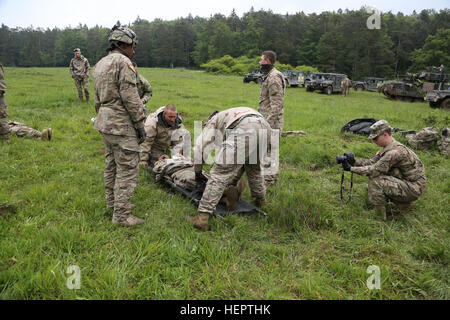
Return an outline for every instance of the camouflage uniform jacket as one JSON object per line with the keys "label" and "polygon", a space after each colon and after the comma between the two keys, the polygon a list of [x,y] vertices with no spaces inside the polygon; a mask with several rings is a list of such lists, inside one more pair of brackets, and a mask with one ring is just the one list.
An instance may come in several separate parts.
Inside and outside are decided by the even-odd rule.
{"label": "camouflage uniform jacket", "polygon": [[203,160],[203,152],[207,152],[210,148],[210,145],[215,142],[217,129],[222,135],[222,142],[225,142],[226,138],[226,130],[231,129],[237,125],[239,121],[249,116],[262,117],[262,115],[254,109],[246,107],[237,107],[226,110],[220,112],[215,115],[208,121],[203,129],[202,134],[197,139],[194,147],[195,167],[195,171],[197,172],[201,171]]}
{"label": "camouflage uniform jacket", "polygon": [[[182,121],[178,115],[179,123],[172,127],[165,124],[159,119],[162,115],[164,106],[148,116],[145,122],[146,140],[141,145],[141,161],[149,161],[151,154],[156,152],[158,154],[168,154],[170,148],[172,147],[172,155],[182,154],[183,148],[183,134],[187,131],[181,121]],[[176,140],[172,140],[173,138],[177,138]]]}
{"label": "camouflage uniform jacket", "polygon": [[152,98],[152,88],[150,84],[142,75],[138,74],[137,75],[137,85],[139,96],[142,99],[146,99],[142,102],[145,104]]}
{"label": "camouflage uniform jacket", "polygon": [[283,109],[286,85],[283,74],[274,67],[268,74],[263,77],[263,81],[261,85],[259,103],[258,112],[260,112],[269,124],[272,129],[282,129],[284,124]]}
{"label": "camouflage uniform jacket", "polygon": [[6,84],[4,80],[4,74],[3,67],[0,63],[0,96],[4,95],[6,91]]}
{"label": "camouflage uniform jacket", "polygon": [[392,176],[410,183],[410,186],[421,193],[425,187],[426,183],[425,170],[422,163],[416,154],[405,146],[394,139],[390,144],[378,152],[375,156],[370,159],[364,159],[356,160],[355,165],[351,168],[351,172],[361,175],[369,176],[371,178],[375,178],[382,175]]}
{"label": "camouflage uniform jacket", "polygon": [[83,56],[79,57],[81,58],[74,58],[70,61],[70,65],[69,67],[72,78],[80,80],[82,79],[89,78],[90,65],[87,59]]}
{"label": "camouflage uniform jacket", "polygon": [[136,75],[135,70],[129,58],[122,54],[117,52],[110,52],[107,56],[103,58],[97,63],[93,74],[95,93],[95,109],[98,114],[93,127],[102,133],[114,135],[136,137],[136,129],[144,127],[145,114],[144,113],[143,105],[139,98],[136,86]]}

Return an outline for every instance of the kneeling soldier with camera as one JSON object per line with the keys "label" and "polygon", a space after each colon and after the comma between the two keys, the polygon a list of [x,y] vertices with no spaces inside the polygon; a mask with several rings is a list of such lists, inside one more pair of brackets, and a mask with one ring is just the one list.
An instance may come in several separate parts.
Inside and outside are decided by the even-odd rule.
{"label": "kneeling soldier with camera", "polygon": [[364,159],[356,160],[351,152],[337,158],[338,163],[342,163],[343,169],[350,172],[369,177],[368,190],[368,196],[369,200],[375,207],[376,212],[383,214],[384,219],[386,219],[386,205],[389,200],[393,202],[400,213],[405,213],[409,211],[413,201],[417,200],[422,194],[426,185],[425,169],[422,163],[416,154],[405,146],[397,141],[392,136],[392,128],[386,120],[379,120],[370,127],[371,131],[369,137],[375,143],[382,148],[375,156],[370,159]]}

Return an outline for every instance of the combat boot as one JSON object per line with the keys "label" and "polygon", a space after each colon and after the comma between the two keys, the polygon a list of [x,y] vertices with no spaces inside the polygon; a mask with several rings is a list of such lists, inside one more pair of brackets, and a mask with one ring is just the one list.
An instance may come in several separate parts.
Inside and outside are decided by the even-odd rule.
{"label": "combat boot", "polygon": [[397,210],[396,211],[401,214],[405,214],[405,213],[409,212],[412,206],[412,202],[403,203],[399,202],[394,202],[395,205]]}
{"label": "combat boot", "polygon": [[380,206],[375,206],[375,212],[377,215],[381,215],[381,214],[383,215],[383,219],[386,220],[387,220],[386,212],[386,208],[385,205],[378,205]]}
{"label": "combat boot", "polygon": [[44,129],[42,132],[41,136],[41,140],[45,140],[50,141],[52,136],[52,128],[47,128],[49,129]]}
{"label": "combat boot", "polygon": [[209,218],[209,214],[207,213],[199,212],[197,216],[192,216],[194,217],[188,216],[186,217],[187,221],[188,221],[192,223],[194,227],[202,231],[209,231],[210,229],[210,227],[208,223]]}
{"label": "combat boot", "polygon": [[122,226],[130,227],[130,226],[143,224],[144,222],[145,221],[141,219],[134,216],[130,214],[127,218],[127,219],[120,221],[114,218],[113,216],[112,222],[117,225]]}
{"label": "combat boot", "polygon": [[259,208],[261,208],[263,206],[267,205],[266,199],[264,198],[256,198],[254,201],[255,206]]}

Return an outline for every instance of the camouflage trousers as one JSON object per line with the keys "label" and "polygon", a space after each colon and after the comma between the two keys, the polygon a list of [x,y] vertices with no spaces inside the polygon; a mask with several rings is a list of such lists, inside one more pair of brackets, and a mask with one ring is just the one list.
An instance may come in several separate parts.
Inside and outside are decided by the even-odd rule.
{"label": "camouflage trousers", "polygon": [[8,124],[6,118],[8,115],[7,108],[7,104],[5,99],[3,95],[1,95],[0,98],[0,139],[4,139],[9,140],[10,136],[10,132]]}
{"label": "camouflage trousers", "polygon": [[74,80],[76,88],[77,88],[79,98],[82,99],[83,99],[83,89],[86,99],[90,98],[89,97],[89,82],[88,78],[79,79],[75,78]]}
{"label": "camouflage trousers", "polygon": [[350,90],[349,86],[345,85],[342,87],[342,95],[343,95],[345,96],[349,94],[349,90]]}
{"label": "camouflage trousers", "polygon": [[373,205],[378,206],[386,205],[388,200],[391,200],[396,202],[407,203],[417,200],[421,195],[425,188],[425,181],[421,180],[415,183],[399,179],[395,177],[382,175],[375,178],[370,178],[368,185],[368,196],[369,200]]}
{"label": "camouflage trousers", "polygon": [[[198,207],[198,212],[213,214],[215,209],[231,179],[243,170],[246,172],[252,198],[260,199],[265,197],[266,191],[261,170],[261,165],[258,153],[259,143],[259,135],[270,132],[270,127],[264,119],[259,117],[246,117],[233,129],[242,131],[233,135],[229,135],[221,147],[215,159],[222,159],[223,161],[216,161],[210,172],[210,177],[207,183],[201,200]],[[246,138],[248,132],[254,132],[258,138],[253,140]],[[238,154],[242,154],[242,158],[240,160]]]}
{"label": "camouflage trousers", "polygon": [[131,198],[138,183],[139,169],[138,165],[139,161],[139,147],[136,137],[115,136],[107,134],[103,134],[105,149],[105,163],[104,178],[106,198],[107,207],[113,210],[113,220],[119,222],[125,221],[131,213]]}
{"label": "camouflage trousers", "polygon": [[17,122],[11,121],[9,121],[8,124],[10,132],[14,134],[19,137],[25,137],[40,138],[42,134],[41,132],[25,125]]}

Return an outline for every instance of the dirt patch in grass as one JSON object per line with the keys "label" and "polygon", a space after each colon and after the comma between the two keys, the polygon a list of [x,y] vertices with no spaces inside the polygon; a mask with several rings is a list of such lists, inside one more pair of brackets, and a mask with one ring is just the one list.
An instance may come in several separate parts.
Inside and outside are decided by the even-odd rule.
{"label": "dirt patch in grass", "polygon": [[17,213],[17,208],[14,206],[7,204],[0,204],[0,217],[5,216],[7,216],[9,214],[13,215]]}

